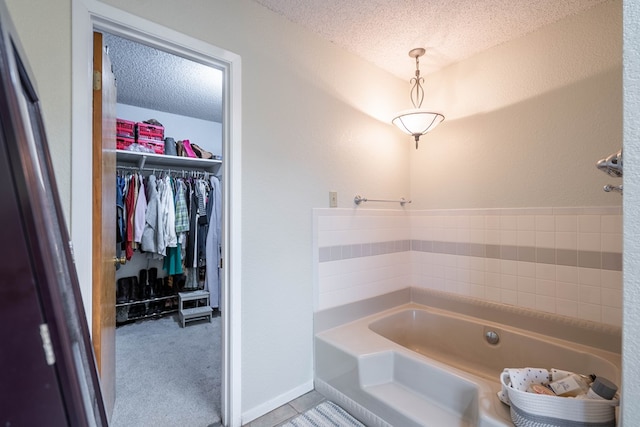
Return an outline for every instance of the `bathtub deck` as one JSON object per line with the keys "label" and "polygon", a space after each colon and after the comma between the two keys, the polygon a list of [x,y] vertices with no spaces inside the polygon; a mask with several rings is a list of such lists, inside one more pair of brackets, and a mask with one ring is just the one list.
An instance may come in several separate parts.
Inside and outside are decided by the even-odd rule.
{"label": "bathtub deck", "polygon": [[425,426],[432,427],[448,426],[449,427],[472,427],[477,425],[476,420],[470,420],[462,418],[460,414],[438,403],[417,394],[415,391],[394,382],[390,382],[385,384],[363,388],[365,392],[392,406],[408,416],[418,423],[424,423]]}

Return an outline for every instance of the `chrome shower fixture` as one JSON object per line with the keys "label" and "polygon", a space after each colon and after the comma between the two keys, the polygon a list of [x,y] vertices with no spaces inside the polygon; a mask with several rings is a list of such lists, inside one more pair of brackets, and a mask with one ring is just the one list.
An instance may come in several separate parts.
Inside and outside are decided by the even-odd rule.
{"label": "chrome shower fixture", "polygon": [[604,172],[613,177],[623,177],[623,170],[622,149],[617,152],[612,154],[606,158],[599,160],[596,165],[598,169]]}
{"label": "chrome shower fixture", "polygon": [[603,189],[606,192],[619,192],[622,196],[623,192],[623,185],[615,186],[608,184],[604,186]]}
{"label": "chrome shower fixture", "polygon": [[[622,149],[617,152],[612,154],[606,158],[600,160],[596,163],[596,167],[600,170],[606,173],[610,176],[618,178],[623,178],[623,162]],[[621,185],[616,186],[608,184],[603,187],[604,192],[612,192],[610,191],[619,192],[622,196],[623,192],[623,186]]]}

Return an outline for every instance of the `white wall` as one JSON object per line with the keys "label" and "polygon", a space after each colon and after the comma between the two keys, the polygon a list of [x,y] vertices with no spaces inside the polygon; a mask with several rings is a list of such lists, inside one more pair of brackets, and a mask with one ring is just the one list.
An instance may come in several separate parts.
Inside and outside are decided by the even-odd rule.
{"label": "white wall", "polygon": [[71,63],[70,59],[71,25],[70,4],[69,0],[55,0],[37,3],[26,1],[7,0],[6,3],[26,54],[33,73],[39,96],[43,106],[43,118],[51,153],[52,161],[62,205],[68,227],[70,226],[71,176],[71,121],[70,113],[71,93]]}
{"label": "white wall", "polygon": [[622,142],[622,0],[605,2],[577,15],[571,16],[518,39],[497,46],[426,77],[427,95],[424,105],[440,109],[448,117],[436,130],[422,138],[419,150],[411,155],[411,196],[414,209],[536,207],[621,205],[621,197],[601,191],[604,184],[618,182],[594,168],[596,161],[620,149]]}

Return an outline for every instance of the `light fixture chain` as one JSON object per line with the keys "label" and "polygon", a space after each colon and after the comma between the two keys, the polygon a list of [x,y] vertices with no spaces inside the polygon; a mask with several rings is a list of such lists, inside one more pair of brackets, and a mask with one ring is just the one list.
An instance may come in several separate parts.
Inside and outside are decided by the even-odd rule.
{"label": "light fixture chain", "polygon": [[424,97],[424,89],[422,85],[424,82],[424,78],[420,77],[419,62],[419,56],[416,56],[416,68],[415,77],[410,80],[410,83],[414,85],[411,90],[411,100],[413,104],[414,108],[418,109],[421,107]]}

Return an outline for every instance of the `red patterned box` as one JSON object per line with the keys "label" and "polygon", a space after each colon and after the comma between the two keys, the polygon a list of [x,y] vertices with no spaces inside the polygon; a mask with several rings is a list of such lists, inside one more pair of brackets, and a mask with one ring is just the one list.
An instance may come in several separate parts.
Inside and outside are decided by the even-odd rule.
{"label": "red patterned box", "polygon": [[124,150],[135,142],[135,138],[129,138],[118,136],[116,138],[116,148],[120,150]]}
{"label": "red patterned box", "polygon": [[116,121],[117,126],[116,129],[116,134],[118,137],[131,138],[135,138],[135,122],[117,118]]}
{"label": "red patterned box", "polygon": [[141,122],[135,123],[136,131],[136,137],[140,139],[151,140],[164,141],[164,127],[162,126],[153,125]]}
{"label": "red patterned box", "polygon": [[149,148],[153,149],[155,154],[164,154],[164,141],[154,139],[138,138],[137,142],[139,144]]}

